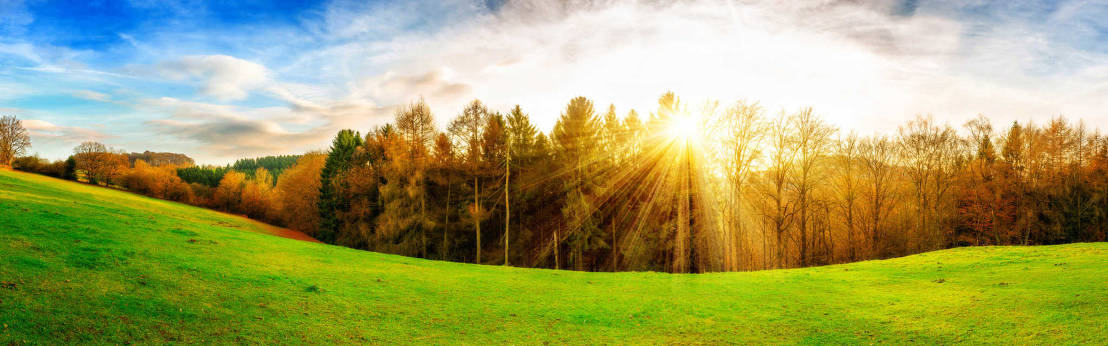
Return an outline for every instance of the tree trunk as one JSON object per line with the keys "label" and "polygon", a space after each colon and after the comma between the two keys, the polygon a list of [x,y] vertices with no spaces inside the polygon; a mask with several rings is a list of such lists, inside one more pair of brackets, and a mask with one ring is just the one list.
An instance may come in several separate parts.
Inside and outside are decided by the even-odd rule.
{"label": "tree trunk", "polygon": [[421,249],[422,258],[428,258],[427,253],[427,239],[425,223],[426,219],[426,205],[425,198],[426,186],[421,189],[420,202],[420,233],[422,246]]}
{"label": "tree trunk", "polygon": [[783,241],[783,232],[780,228],[779,225],[776,234],[777,243],[776,241],[777,250],[778,268],[784,268],[786,263],[785,262],[784,250]]}
{"label": "tree trunk", "polygon": [[442,259],[447,261],[448,245],[449,222],[451,197],[452,188],[450,180],[448,175],[447,181],[448,193],[446,199],[446,210],[444,220],[444,235],[441,252],[442,252]]}
{"label": "tree trunk", "polygon": [[481,211],[479,201],[479,182],[477,177],[475,175],[474,180],[474,199],[475,203],[474,214],[474,219],[476,238],[476,259],[475,263],[480,264],[481,262],[481,241],[480,218]]}
{"label": "tree trunk", "polygon": [[555,265],[555,269],[560,269],[559,259],[558,256],[559,252],[558,235],[556,229],[554,232],[553,242],[554,260]]}
{"label": "tree trunk", "polygon": [[807,237],[808,233],[808,195],[807,191],[802,190],[800,194],[800,243],[798,248],[799,254],[799,267],[805,267],[808,265],[808,241]]}
{"label": "tree trunk", "polygon": [[853,219],[853,199],[848,203],[847,216],[847,230],[848,244],[850,260],[852,262],[857,260],[856,253],[856,246],[854,238],[855,229]]}
{"label": "tree trunk", "polygon": [[766,227],[765,222],[762,222],[762,245],[763,250],[762,255],[762,269],[764,270],[768,269],[768,235],[766,231]]}
{"label": "tree trunk", "polygon": [[505,225],[504,248],[504,264],[505,266],[509,265],[510,231],[510,171],[510,140],[509,142],[509,151],[506,157],[505,184]]}

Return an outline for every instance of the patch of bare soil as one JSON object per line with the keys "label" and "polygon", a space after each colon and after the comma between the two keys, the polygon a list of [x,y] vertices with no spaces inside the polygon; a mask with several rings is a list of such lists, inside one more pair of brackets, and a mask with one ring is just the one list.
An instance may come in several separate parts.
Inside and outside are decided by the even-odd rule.
{"label": "patch of bare soil", "polygon": [[[219,212],[221,213],[245,220],[258,226],[262,229],[266,231],[265,233],[285,238],[317,243],[321,243],[320,241],[302,232],[285,228],[279,227],[261,222],[241,215]],[[238,228],[237,226],[220,221],[216,223],[217,226]]]}

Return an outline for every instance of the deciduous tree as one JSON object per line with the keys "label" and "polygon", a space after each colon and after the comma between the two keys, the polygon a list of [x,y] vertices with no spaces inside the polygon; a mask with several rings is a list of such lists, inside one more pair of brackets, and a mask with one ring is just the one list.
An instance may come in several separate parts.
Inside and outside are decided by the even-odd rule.
{"label": "deciduous tree", "polygon": [[15,158],[24,154],[27,148],[30,148],[31,144],[27,130],[23,127],[22,123],[14,116],[4,116],[0,118],[0,165],[11,166],[12,162]]}

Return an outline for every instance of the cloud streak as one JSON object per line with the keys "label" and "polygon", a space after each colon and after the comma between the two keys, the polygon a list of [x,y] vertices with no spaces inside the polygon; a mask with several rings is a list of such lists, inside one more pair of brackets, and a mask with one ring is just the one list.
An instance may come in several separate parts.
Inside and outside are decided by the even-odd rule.
{"label": "cloud streak", "polygon": [[22,119],[21,123],[28,131],[32,139],[36,141],[41,140],[52,142],[59,142],[67,144],[74,144],[86,141],[99,141],[115,137],[103,133],[99,131],[80,127],[60,126],[44,120],[30,119]]}
{"label": "cloud streak", "polygon": [[[317,149],[341,128],[366,128],[372,123],[378,123],[391,114],[391,109],[381,108],[365,104],[345,104],[329,106],[318,106],[309,110],[299,110],[280,107],[255,109],[180,100],[172,98],[143,100],[142,108],[148,112],[169,114],[166,118],[149,120],[145,123],[162,136],[168,136],[199,145],[205,159],[224,162],[241,157],[294,153]],[[300,130],[290,130],[290,124],[300,124]],[[311,121],[297,121],[298,118],[307,118]]]}

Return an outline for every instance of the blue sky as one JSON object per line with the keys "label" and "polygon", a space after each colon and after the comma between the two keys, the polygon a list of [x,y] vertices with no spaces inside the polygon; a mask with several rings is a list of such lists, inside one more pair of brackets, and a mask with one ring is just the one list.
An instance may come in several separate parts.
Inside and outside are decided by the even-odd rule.
{"label": "blue sky", "polygon": [[442,124],[458,113],[464,103],[476,97],[501,110],[520,103],[543,129],[550,129],[568,98],[582,94],[603,105],[613,102],[622,114],[632,108],[649,113],[657,96],[671,89],[693,105],[703,100],[758,101],[771,113],[810,106],[841,128],[865,133],[888,132],[915,114],[930,114],[957,127],[976,114],[986,114],[998,124],[1015,120],[1041,122],[1058,115],[1084,120],[1093,127],[1108,127],[1108,3],[1101,1],[838,1],[803,3],[771,1],[585,1],[563,4],[546,1],[311,2],[307,1],[80,1],[0,0],[0,113],[17,115],[32,132],[33,151],[49,158],[63,158],[82,140],[96,140],[130,151],[180,151],[207,163],[223,163],[245,156],[292,153],[325,148],[330,136],[341,127],[365,130],[390,120],[395,107],[424,96]]}

